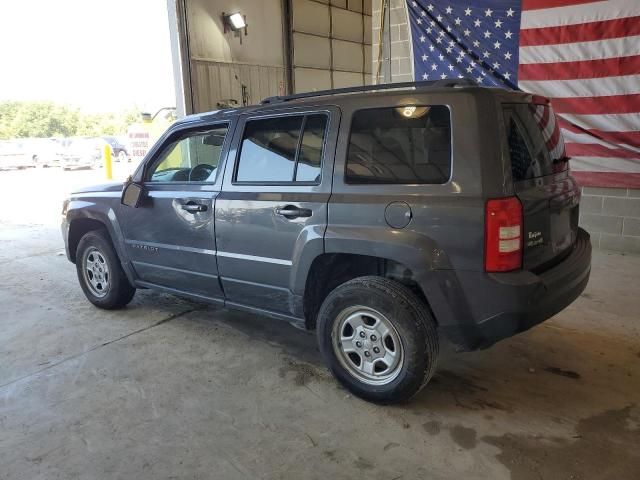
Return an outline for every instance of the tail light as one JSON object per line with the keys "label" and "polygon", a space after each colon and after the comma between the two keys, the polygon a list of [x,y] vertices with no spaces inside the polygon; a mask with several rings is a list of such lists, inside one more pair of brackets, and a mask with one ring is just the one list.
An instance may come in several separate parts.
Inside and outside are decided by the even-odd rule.
{"label": "tail light", "polygon": [[523,222],[522,205],[516,197],[510,197],[499,199],[492,199],[487,201],[485,211],[485,271],[490,272],[503,272],[515,270],[521,268],[522,262],[523,236]]}

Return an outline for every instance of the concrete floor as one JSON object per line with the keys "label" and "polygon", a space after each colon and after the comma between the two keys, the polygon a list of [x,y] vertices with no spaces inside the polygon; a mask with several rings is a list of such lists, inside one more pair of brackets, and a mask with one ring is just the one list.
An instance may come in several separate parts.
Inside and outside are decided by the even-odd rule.
{"label": "concrete floor", "polygon": [[[482,352],[457,354],[445,349],[436,377],[414,401],[404,406],[378,407],[354,398],[333,380],[321,363],[314,336],[273,320],[213,308],[148,291],[139,291],[129,308],[115,312],[98,311],[83,298],[72,266],[65,258],[56,224],[61,189],[76,181],[90,181],[96,172],[0,172],[0,479],[182,478],[403,479],[485,478],[494,479],[640,479],[640,257],[595,253],[591,284],[579,300],[551,321]],[[25,187],[32,206],[23,218],[15,211]]]}

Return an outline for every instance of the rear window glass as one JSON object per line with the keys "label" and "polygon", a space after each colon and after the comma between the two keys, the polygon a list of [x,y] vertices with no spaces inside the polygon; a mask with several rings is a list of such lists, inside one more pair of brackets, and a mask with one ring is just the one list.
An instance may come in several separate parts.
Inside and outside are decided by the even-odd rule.
{"label": "rear window glass", "polygon": [[549,105],[524,104],[505,105],[504,112],[511,163],[512,175],[515,182],[549,175],[566,170],[568,165],[563,139],[555,114]]}
{"label": "rear window glass", "polygon": [[440,184],[448,182],[451,172],[451,125],[449,108],[441,106],[417,106],[360,110],[353,115],[346,167],[346,182],[353,184]]}

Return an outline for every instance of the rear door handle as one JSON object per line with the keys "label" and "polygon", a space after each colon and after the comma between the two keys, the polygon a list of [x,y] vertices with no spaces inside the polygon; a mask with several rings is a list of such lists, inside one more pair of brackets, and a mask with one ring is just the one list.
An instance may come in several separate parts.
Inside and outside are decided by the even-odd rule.
{"label": "rear door handle", "polygon": [[196,202],[189,202],[187,203],[182,205],[182,209],[190,213],[195,213],[207,211],[207,205],[195,203]]}
{"label": "rear door handle", "polygon": [[312,217],[312,209],[302,208],[297,207],[294,205],[287,205],[283,207],[275,207],[275,214],[283,216],[287,218]]}

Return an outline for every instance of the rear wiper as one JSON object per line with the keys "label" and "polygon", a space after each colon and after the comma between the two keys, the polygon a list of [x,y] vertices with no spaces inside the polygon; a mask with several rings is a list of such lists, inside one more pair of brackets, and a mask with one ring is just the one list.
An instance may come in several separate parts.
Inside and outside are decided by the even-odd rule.
{"label": "rear wiper", "polygon": [[562,163],[567,162],[572,158],[568,156],[564,156],[558,159],[555,159],[551,162],[554,164]]}

